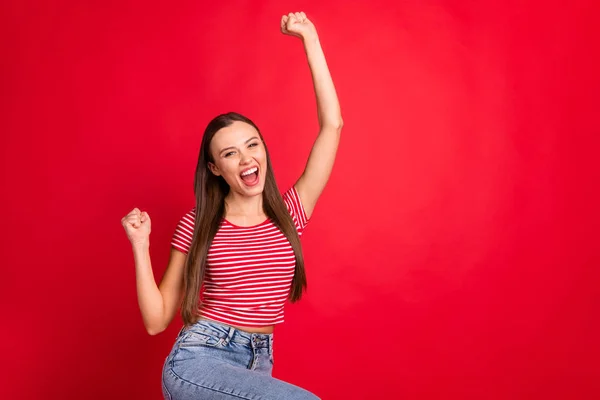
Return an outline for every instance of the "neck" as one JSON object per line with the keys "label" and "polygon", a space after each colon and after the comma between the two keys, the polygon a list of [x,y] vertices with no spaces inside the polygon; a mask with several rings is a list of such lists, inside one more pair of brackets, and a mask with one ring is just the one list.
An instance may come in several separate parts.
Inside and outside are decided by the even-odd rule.
{"label": "neck", "polygon": [[258,195],[249,197],[240,195],[231,190],[225,198],[225,215],[246,216],[257,216],[264,215],[263,206],[263,198],[262,193]]}

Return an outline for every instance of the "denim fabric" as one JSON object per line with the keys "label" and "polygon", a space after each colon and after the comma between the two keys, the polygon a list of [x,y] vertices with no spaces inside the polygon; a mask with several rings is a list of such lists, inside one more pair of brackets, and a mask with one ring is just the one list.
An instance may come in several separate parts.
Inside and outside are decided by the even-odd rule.
{"label": "denim fabric", "polygon": [[319,399],[318,397],[302,388],[272,377],[273,357],[273,334],[249,333],[211,320],[201,319],[196,323],[181,330],[170,353],[165,361],[162,374],[162,385],[164,398],[168,400],[209,399],[224,399],[270,400],[281,399],[289,400],[304,399]]}

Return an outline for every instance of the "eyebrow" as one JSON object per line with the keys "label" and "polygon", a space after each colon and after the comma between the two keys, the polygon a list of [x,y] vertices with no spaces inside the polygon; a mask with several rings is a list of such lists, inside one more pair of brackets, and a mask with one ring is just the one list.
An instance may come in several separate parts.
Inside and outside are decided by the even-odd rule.
{"label": "eyebrow", "polygon": [[[225,150],[234,149],[235,149],[235,146],[231,146],[226,148],[225,148],[220,151],[219,154],[222,154]],[[246,140],[244,144],[248,143],[249,142],[254,139],[258,139],[259,138],[255,136],[251,138],[247,140]]]}

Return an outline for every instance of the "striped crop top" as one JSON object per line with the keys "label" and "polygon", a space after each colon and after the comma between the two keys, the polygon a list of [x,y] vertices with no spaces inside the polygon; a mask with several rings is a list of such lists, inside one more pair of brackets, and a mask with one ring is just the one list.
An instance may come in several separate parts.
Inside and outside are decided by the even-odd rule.
{"label": "striped crop top", "polygon": [[[284,319],[284,305],[289,294],[295,268],[295,257],[292,247],[286,237],[273,223],[269,218],[258,225],[246,227],[236,226],[223,218],[219,228],[209,249],[205,277],[201,291],[199,308],[201,316],[230,325],[261,327],[282,323]],[[195,207],[181,219],[177,226],[171,242],[173,247],[187,254],[191,245],[195,222]],[[293,186],[282,196],[300,237],[308,220],[296,188]]]}

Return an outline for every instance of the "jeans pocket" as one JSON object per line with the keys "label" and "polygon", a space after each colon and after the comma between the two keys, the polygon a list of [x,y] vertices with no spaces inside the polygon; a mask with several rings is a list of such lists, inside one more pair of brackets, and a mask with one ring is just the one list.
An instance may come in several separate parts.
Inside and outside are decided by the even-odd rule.
{"label": "jeans pocket", "polygon": [[222,339],[215,335],[210,333],[204,332],[192,331],[188,331],[181,340],[179,344],[180,347],[195,347],[199,346],[208,347],[214,347],[218,346],[222,343]]}

